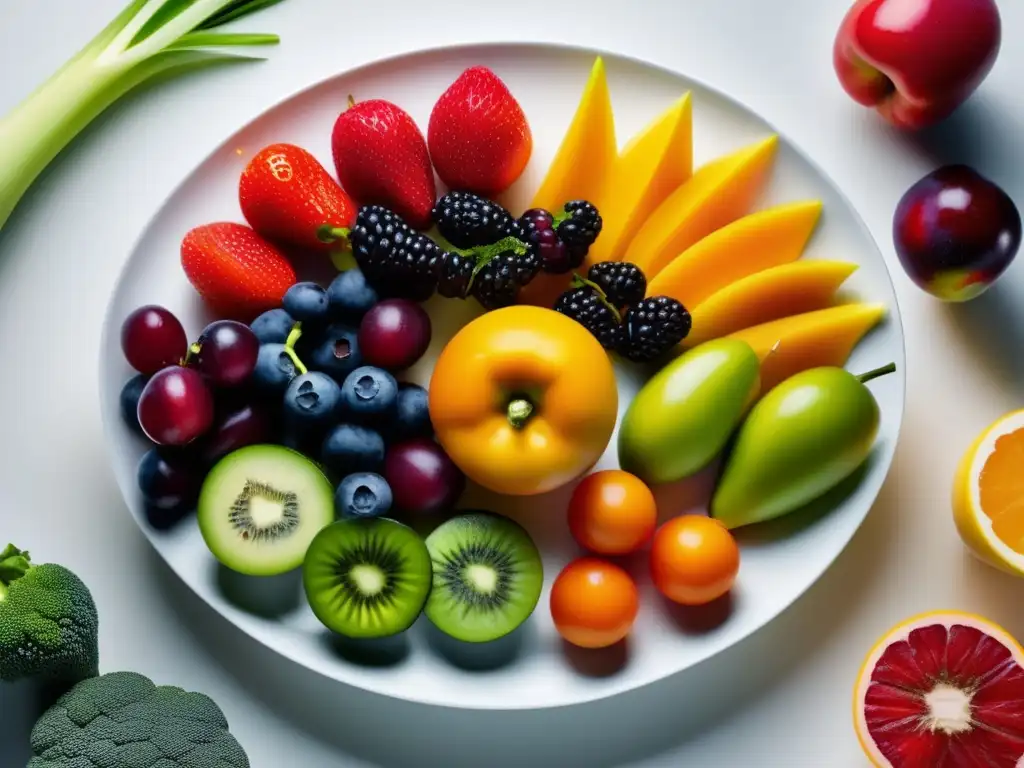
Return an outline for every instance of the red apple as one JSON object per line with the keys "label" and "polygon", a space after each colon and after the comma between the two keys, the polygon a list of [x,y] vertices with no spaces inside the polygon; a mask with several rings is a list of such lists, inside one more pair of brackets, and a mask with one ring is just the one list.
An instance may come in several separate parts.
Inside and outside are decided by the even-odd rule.
{"label": "red apple", "polygon": [[857,0],[845,17],[834,44],[833,61],[841,84],[848,94],[861,105],[874,107],[889,122],[900,128],[921,129],[946,117],[971,95],[992,68],[1000,47],[1001,23],[995,0]]}
{"label": "red apple", "polygon": [[939,168],[916,182],[902,197],[895,212],[893,226],[894,245],[901,263],[910,278],[922,289],[945,301],[962,302],[978,296],[993,284],[1011,264],[1020,246],[1022,234],[1021,216],[1011,198],[996,184],[966,165],[950,165]]}

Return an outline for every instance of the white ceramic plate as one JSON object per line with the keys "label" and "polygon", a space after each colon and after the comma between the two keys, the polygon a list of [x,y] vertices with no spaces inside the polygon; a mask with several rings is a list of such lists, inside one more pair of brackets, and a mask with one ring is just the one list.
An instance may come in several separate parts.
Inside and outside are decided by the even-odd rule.
{"label": "white ceramic plate", "polygon": [[[374,64],[319,83],[274,107],[229,138],[188,176],[149,225],[127,262],[109,308],[101,352],[102,408],[108,445],[116,476],[132,514],[161,556],[198,595],[257,641],[330,678],[385,695],[443,706],[503,709],[562,706],[600,698],[641,686],[696,665],[759,629],[793,603],[839,555],[869,511],[890,466],[901,421],[904,398],[904,344],[895,297],[885,263],[869,233],[836,186],[783,136],[771,184],[759,207],[809,197],[824,200],[824,215],[805,258],[846,259],[861,265],[846,287],[862,299],[887,303],[891,316],[857,347],[847,367],[857,371],[896,361],[898,373],[871,383],[883,414],[877,448],[863,475],[822,515],[801,517],[740,535],[744,561],[733,597],[701,610],[684,611],[668,605],[651,587],[642,554],[627,564],[640,582],[643,607],[627,644],[603,651],[579,651],[561,643],[547,608],[548,589],[557,571],[578,552],[566,530],[564,511],[570,488],[541,499],[499,500],[471,487],[461,506],[485,506],[510,515],[526,525],[544,554],[546,589],[532,618],[511,636],[484,646],[467,646],[443,637],[423,618],[405,634],[380,642],[351,643],[328,636],[304,602],[297,574],[259,581],[235,576],[218,565],[205,547],[192,517],[171,531],[154,531],[146,521],[135,484],[136,465],[146,447],[119,419],[118,392],[131,373],[118,347],[121,319],[142,303],[160,303],[176,313],[193,339],[208,319],[179,267],[178,248],[183,234],[193,226],[220,219],[241,221],[236,192],[239,173],[255,151],[272,142],[285,141],[305,146],[332,169],[329,143],[332,124],[349,96],[387,98],[406,108],[423,128],[435,99],[466,66],[490,65],[508,84],[526,111],[536,139],[530,166],[505,202],[520,212],[540,180],[573,113],[595,55],[592,51],[533,45],[493,45],[431,51]],[[605,53],[620,144],[687,89],[693,93],[695,166],[776,131],[759,117],[727,97],[681,75]],[[435,323],[435,344],[412,378],[427,383],[431,356],[474,313],[473,304],[439,300],[429,304]],[[661,494],[662,518],[703,507],[708,483],[697,482]],[[636,390],[635,376],[619,371],[621,409]],[[617,466],[614,438],[600,467]]]}

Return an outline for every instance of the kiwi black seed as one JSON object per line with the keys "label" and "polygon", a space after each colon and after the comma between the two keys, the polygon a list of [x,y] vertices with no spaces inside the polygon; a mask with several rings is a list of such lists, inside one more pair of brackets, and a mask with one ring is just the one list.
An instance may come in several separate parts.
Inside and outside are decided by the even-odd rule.
{"label": "kiwi black seed", "polygon": [[426,616],[442,631],[461,641],[478,643],[496,640],[520,626],[533,612],[539,600],[543,583],[543,568],[540,554],[533,540],[521,525],[510,519],[491,512],[475,510],[463,513],[443,523],[426,538],[426,545],[432,562],[433,584],[425,609]]}
{"label": "kiwi black seed", "polygon": [[306,549],[317,532],[334,520],[333,489],[329,480],[315,464],[296,451],[278,445],[254,445],[239,449],[222,458],[210,471],[203,482],[197,505],[198,523],[205,542],[214,556],[228,568],[247,575],[270,576],[293,570],[302,565]]}
{"label": "kiwi black seed", "polygon": [[408,629],[421,613],[431,586],[430,558],[423,540],[408,526],[387,518],[355,518],[340,520],[322,529],[310,544],[303,567],[303,580],[308,602],[317,618],[332,631],[349,638],[377,638],[390,636]]}

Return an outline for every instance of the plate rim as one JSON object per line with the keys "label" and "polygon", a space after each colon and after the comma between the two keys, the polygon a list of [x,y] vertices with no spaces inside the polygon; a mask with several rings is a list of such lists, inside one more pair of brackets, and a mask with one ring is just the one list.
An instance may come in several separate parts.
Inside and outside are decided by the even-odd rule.
{"label": "plate rim", "polygon": [[783,608],[764,620],[758,621],[727,645],[698,653],[691,665],[654,677],[628,678],[589,690],[574,699],[539,704],[534,702],[456,703],[414,693],[377,690],[367,684],[321,668],[256,635],[256,628],[221,610],[181,576],[154,539],[154,534],[135,513],[119,473],[113,472],[127,512],[164,564],[193,594],[222,619],[255,642],[289,661],[325,678],[361,691],[413,704],[457,710],[501,712],[551,710],[597,702],[675,678],[747,642],[768,625],[792,610],[834,565],[849,546],[876,505],[882,489],[891,474],[906,415],[906,335],[896,286],[890,265],[870,228],[842,187],[800,144],[745,102],[701,78],[644,57],[595,46],[547,41],[498,40],[423,46],[372,59],[322,77],[281,96],[261,108],[192,165],[168,191],[132,241],[108,294],[99,345],[98,376],[101,421],[108,467],[115,465],[112,405],[108,405],[105,353],[119,324],[114,315],[114,300],[125,282],[132,255],[138,251],[168,201],[180,193],[196,171],[229,146],[233,136],[276,109],[340,78],[357,76],[366,70],[448,52],[467,54],[476,51],[528,51],[533,50],[592,55],[654,70],[668,76],[681,77],[728,104],[756,117],[821,178],[848,209],[856,226],[872,245],[883,266],[894,302],[886,320],[895,324],[903,364],[896,372],[901,385],[891,444],[880,458],[886,465],[871,492],[872,500],[855,524],[841,548],[808,581]]}

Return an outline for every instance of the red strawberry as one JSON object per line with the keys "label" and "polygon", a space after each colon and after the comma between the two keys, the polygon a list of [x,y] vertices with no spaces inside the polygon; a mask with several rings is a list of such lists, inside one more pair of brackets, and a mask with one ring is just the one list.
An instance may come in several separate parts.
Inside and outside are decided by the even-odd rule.
{"label": "red strawberry", "polygon": [[345,188],[363,204],[378,204],[390,208],[414,228],[425,229],[431,225],[431,211],[436,199],[436,188],[428,151],[423,135],[409,114],[394,104],[384,100],[376,99],[351,104],[338,118],[333,129],[332,146],[338,177]]}
{"label": "red strawberry", "polygon": [[428,142],[431,159],[440,179],[451,189],[468,191],[492,198],[507,189],[523,172],[532,153],[532,133],[523,111],[502,80],[486,67],[478,66],[467,69],[439,98],[432,111],[428,126]]}
{"label": "red strawberry", "polygon": [[248,322],[264,311],[280,306],[284,294],[297,280],[293,267],[281,252],[251,229],[243,225],[229,222],[219,222],[196,227],[187,233],[181,244],[181,263],[188,280],[212,310],[222,317]]}
{"label": "red strawberry", "polygon": [[266,147],[254,156],[241,175],[239,187],[239,200],[243,214],[251,227],[263,237],[319,252],[326,252],[338,247],[317,238],[320,227],[348,228],[355,219],[356,204],[312,154],[300,147],[291,144],[277,143]]}

